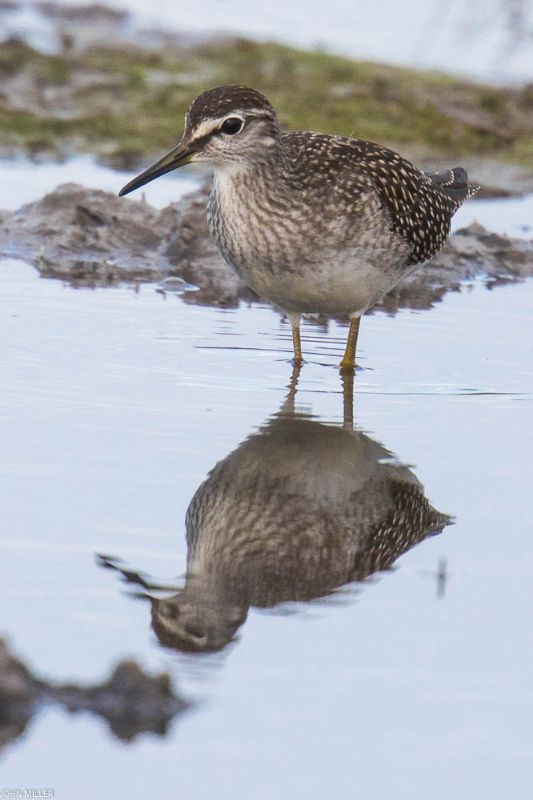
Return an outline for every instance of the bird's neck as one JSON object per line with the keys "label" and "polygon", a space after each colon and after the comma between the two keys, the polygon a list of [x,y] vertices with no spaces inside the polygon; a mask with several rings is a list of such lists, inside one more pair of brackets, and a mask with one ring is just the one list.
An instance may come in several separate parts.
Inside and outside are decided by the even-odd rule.
{"label": "bird's neck", "polygon": [[269,140],[269,145],[246,156],[241,159],[236,159],[229,162],[214,165],[215,180],[221,183],[239,182],[243,181],[247,182],[257,179],[261,182],[266,179],[275,180],[279,179],[280,174],[286,174],[292,170],[292,163],[281,142]]}

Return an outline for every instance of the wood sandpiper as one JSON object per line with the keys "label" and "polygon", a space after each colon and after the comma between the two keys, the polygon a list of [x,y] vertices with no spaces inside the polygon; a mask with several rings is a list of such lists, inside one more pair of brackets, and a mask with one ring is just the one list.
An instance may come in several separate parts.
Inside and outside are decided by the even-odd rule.
{"label": "wood sandpiper", "polygon": [[184,133],[175,148],[120,190],[121,196],[176,168],[192,162],[206,162],[214,168],[214,178],[208,206],[209,230],[222,254],[250,288],[285,312],[292,326],[295,364],[303,361],[299,326],[302,312],[351,318],[347,344],[340,368],[353,370],[360,317],[407,275],[440,251],[450,231],[451,216],[478,188],[468,185],[466,172],[462,167],[426,174],[397,153],[378,144],[335,135],[311,132],[282,133],[274,108],[263,94],[249,88],[228,85],[212,88],[197,97],[186,112]]}

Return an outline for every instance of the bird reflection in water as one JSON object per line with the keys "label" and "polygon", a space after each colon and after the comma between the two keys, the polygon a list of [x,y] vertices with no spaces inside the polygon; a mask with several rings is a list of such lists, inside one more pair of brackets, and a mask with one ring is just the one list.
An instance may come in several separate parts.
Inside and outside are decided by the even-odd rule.
{"label": "bird reflection in water", "polygon": [[[381,444],[353,427],[353,375],[343,375],[344,426],[325,424],[295,410],[298,374],[295,368],[285,403],[276,415],[213,468],[192,499],[186,517],[188,555],[186,580],[183,589],[164,599],[150,597],[153,628],[162,645],[184,652],[217,652],[230,642],[246,619],[250,607],[269,608],[290,601],[306,601],[328,595],[345,584],[362,580],[379,571],[388,570],[400,555],[431,534],[440,533],[451,519],[433,508],[424,495],[423,486],[407,467],[397,464]],[[119,568],[107,559],[105,565]]]}

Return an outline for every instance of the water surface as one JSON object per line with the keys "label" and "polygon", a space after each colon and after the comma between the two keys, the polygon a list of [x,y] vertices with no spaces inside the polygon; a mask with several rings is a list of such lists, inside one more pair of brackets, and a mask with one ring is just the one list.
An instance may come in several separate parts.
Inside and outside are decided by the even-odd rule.
{"label": "water surface", "polygon": [[[80,290],[42,279],[26,264],[5,260],[0,265],[1,317],[0,465],[2,629],[19,658],[50,680],[98,681],[117,660],[132,655],[148,668],[170,671],[178,689],[194,706],[164,737],[142,736],[129,745],[116,741],[98,719],[47,708],[37,715],[24,735],[1,750],[5,786],[54,786],[57,797],[162,796],[170,790],[194,798],[363,796],[371,798],[477,796],[499,799],[504,791],[522,795],[530,777],[532,700],[530,628],[532,553],[528,520],[533,486],[532,425],[533,357],[530,330],[532,282],[487,291],[481,284],[448,298],[432,311],[367,317],[361,327],[360,369],[355,380],[355,433],[384,465],[415,475],[432,507],[456,520],[399,557],[393,568],[318,600],[288,602],[269,611],[251,606],[232,643],[208,655],[185,654],[161,646],[151,628],[149,603],[129,596],[136,590],[96,564],[95,553],[105,553],[158,582],[180,586],[186,565],[185,512],[208,471],[270,425],[284,403],[291,374],[289,326],[265,305],[228,311],[199,307],[151,287]],[[310,321],[302,328],[307,361],[300,375],[294,411],[318,430],[344,430],[343,392],[337,369],[346,329],[332,322],[328,332]]]}

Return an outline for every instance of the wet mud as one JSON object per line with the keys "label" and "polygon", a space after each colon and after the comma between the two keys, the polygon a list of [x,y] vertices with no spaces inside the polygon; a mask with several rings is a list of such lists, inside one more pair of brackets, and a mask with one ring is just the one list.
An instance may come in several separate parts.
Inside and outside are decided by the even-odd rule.
{"label": "wet mud", "polygon": [[[73,184],[64,184],[38,201],[11,212],[0,212],[0,254],[30,261],[44,277],[58,278],[76,285],[105,286],[121,283],[160,282],[159,291],[181,293],[186,302],[232,308],[243,301],[251,302],[258,299],[225,262],[209,235],[206,218],[207,185],[159,211],[142,201],[121,199],[113,194]],[[468,282],[481,279],[490,287],[520,280],[533,274],[533,241],[512,238],[492,232],[475,223],[452,234],[444,249],[429,263],[404,281],[384,298],[376,308],[393,314],[400,308],[424,309],[432,307],[450,291],[458,291]]]}

